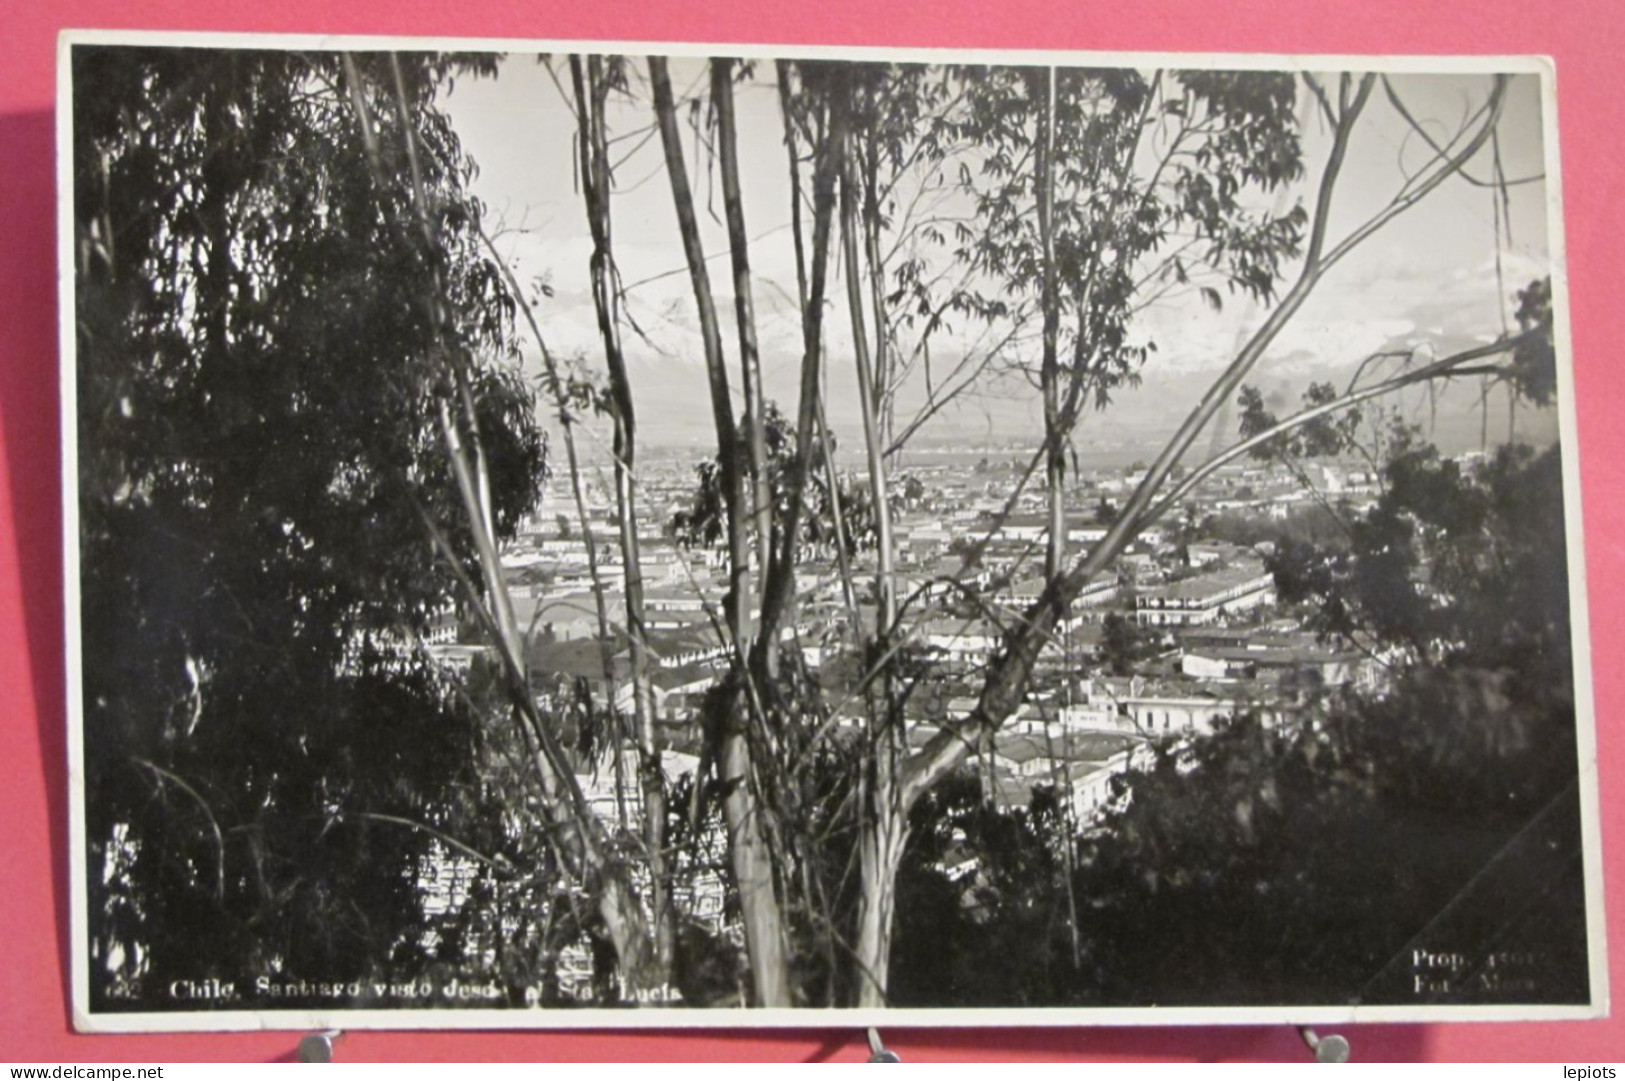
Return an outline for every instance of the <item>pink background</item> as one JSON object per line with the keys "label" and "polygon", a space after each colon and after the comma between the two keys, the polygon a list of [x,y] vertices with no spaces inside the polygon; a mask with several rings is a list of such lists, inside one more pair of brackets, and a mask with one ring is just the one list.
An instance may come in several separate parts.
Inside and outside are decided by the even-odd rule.
{"label": "pink background", "polygon": [[[1338,0],[1241,0],[1234,2],[1012,0],[982,6],[970,0],[824,0],[799,5],[715,0],[643,5],[631,0],[560,3],[502,0],[180,0],[165,4],[107,0],[8,1],[0,15],[0,397],[0,1015],[0,1061],[268,1060],[291,1057],[297,1033],[92,1037],[71,1033],[67,1001],[67,868],[55,273],[54,60],[57,31],[68,27],[534,38],[1362,54],[1548,54],[1556,59],[1601,774],[1604,863],[1617,873],[1625,841],[1625,738],[1615,721],[1625,706],[1625,675],[1611,665],[1625,645],[1625,384],[1614,343],[1621,336],[1620,283],[1625,277],[1625,194],[1620,179],[1625,146],[1625,21],[1611,0],[1545,6],[1525,0]],[[337,1054],[346,1059],[503,1059],[862,1060],[862,1034],[835,1030],[671,1033],[357,1033],[344,1037]],[[1291,1028],[888,1030],[887,1043],[907,1059],[1301,1059],[1308,1056]],[[1342,1027],[1359,1059],[1616,1061],[1625,1058],[1625,1017],[1607,1021],[1552,1024],[1371,1025]],[[1613,986],[1625,989],[1625,894],[1616,888],[1607,907]]]}

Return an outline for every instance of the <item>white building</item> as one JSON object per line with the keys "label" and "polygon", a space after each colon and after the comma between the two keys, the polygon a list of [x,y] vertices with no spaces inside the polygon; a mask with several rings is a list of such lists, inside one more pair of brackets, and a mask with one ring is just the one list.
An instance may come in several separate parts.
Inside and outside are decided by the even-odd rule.
{"label": "white building", "polygon": [[1196,626],[1214,623],[1222,618],[1275,603],[1276,597],[1273,575],[1255,564],[1235,567],[1147,589],[1136,596],[1134,617],[1140,624],[1154,626]]}

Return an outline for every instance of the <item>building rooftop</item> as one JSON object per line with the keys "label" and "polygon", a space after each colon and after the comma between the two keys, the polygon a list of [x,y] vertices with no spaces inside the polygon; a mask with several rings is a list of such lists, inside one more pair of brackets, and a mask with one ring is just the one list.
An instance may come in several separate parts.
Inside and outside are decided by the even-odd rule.
{"label": "building rooftop", "polygon": [[1261,564],[1247,563],[1150,588],[1144,591],[1141,596],[1145,599],[1200,600],[1259,579],[1269,577],[1268,573]]}

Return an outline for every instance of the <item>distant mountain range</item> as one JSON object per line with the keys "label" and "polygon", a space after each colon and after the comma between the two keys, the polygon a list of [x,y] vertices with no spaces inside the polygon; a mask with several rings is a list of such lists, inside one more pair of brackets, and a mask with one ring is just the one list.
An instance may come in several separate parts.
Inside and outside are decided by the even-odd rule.
{"label": "distant mountain range", "polygon": [[[1172,434],[1223,369],[1213,366],[1174,371],[1152,360],[1138,386],[1118,390],[1107,409],[1091,411],[1081,424],[1077,448],[1083,457],[1114,463],[1144,456],[1158,449]],[[715,445],[708,393],[701,362],[629,349],[629,365],[637,403],[640,441],[644,446],[704,451]],[[938,450],[979,446],[1030,445],[1042,427],[1037,392],[1012,375],[977,393],[968,393],[921,428],[911,445]],[[1448,454],[1477,449],[1486,430],[1491,444],[1505,441],[1509,425],[1506,388],[1491,388],[1486,407],[1479,378],[1473,377],[1413,388],[1365,406],[1398,407]],[[1355,377],[1358,363],[1322,364],[1302,355],[1263,361],[1247,382],[1261,391],[1269,408],[1280,417],[1291,414],[1311,382],[1329,382],[1342,389]],[[828,378],[830,423],[845,454],[861,446],[861,425],[849,359],[836,356]],[[789,415],[796,411],[798,361],[782,354],[764,360],[766,393]],[[1547,443],[1557,439],[1557,411],[1519,403],[1512,425],[1519,442]],[[1194,450],[1204,455],[1238,438],[1235,402],[1224,408]],[[917,408],[924,398],[922,385],[902,395],[909,408]]]}

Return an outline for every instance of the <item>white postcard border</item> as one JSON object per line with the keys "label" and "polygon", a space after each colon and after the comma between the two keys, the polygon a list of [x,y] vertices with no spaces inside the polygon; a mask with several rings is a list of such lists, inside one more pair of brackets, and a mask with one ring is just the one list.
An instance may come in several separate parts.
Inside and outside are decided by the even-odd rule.
{"label": "white postcard border", "polygon": [[[1545,56],[1271,54],[1187,52],[1008,50],[851,46],[189,32],[66,30],[59,34],[57,60],[58,261],[65,661],[68,767],[71,990],[73,1025],[80,1032],[127,1033],[350,1029],[523,1030],[570,1029],[823,1028],[852,1026],[1009,1027],[1564,1021],[1607,1017],[1609,1005],[1597,756],[1573,364],[1554,63]],[[816,59],[1123,67],[1173,65],[1188,69],[1280,71],[1362,71],[1421,74],[1534,74],[1540,76],[1557,371],[1559,430],[1563,469],[1591,1003],[1584,1005],[1255,1006],[872,1009],[462,1009],[390,1009],[91,1012],[89,994],[81,633],[74,254],[71,49],[79,45],[105,45],[333,51],[436,51]]]}

